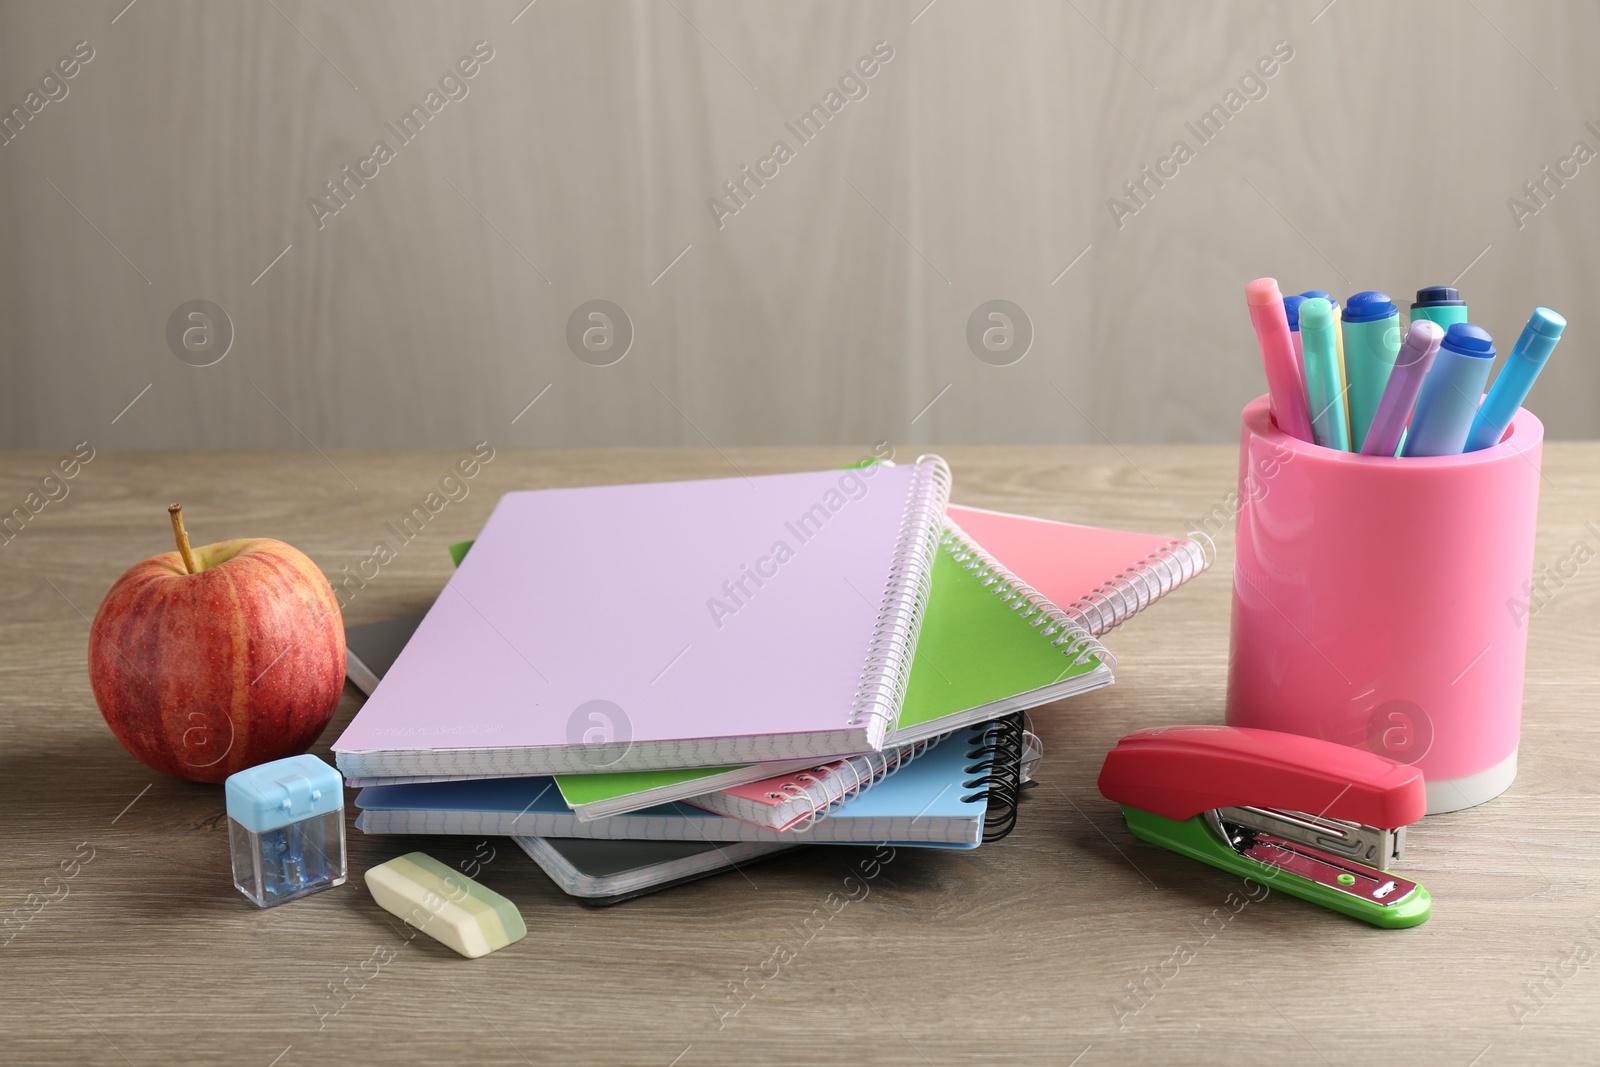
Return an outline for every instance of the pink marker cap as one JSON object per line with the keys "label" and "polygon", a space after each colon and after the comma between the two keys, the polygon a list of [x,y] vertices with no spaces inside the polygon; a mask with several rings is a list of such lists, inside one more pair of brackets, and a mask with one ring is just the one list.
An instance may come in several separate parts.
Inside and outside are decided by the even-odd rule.
{"label": "pink marker cap", "polygon": [[1246,285],[1245,290],[1248,305],[1253,307],[1270,305],[1276,303],[1281,304],[1282,296],[1278,282],[1275,278],[1265,277],[1254,280]]}

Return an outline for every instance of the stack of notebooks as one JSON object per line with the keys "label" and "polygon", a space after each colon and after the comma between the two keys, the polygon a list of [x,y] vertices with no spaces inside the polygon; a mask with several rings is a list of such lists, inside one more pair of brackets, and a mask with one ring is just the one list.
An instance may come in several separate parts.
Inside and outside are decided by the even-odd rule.
{"label": "stack of notebooks", "polygon": [[341,770],[354,786],[364,833],[510,835],[565,891],[595,903],[610,903],[809,843],[970,849],[1003,836],[1015,821],[1021,788],[1037,752],[1021,712],[1111,683],[1114,660],[1096,638],[1209,566],[1206,545],[949,505],[950,470],[931,456],[915,463],[733,479],[512,492],[504,496],[427,614],[349,630],[349,677],[371,697],[333,747]]}

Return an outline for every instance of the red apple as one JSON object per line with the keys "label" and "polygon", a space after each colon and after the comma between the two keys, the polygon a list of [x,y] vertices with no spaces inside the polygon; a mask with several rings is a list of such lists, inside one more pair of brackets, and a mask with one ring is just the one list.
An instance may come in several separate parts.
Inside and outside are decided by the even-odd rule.
{"label": "red apple", "polygon": [[90,679],[99,708],[117,739],[146,766],[181,779],[218,783],[242,768],[305,752],[327,725],[337,704],[345,675],[346,649],[339,605],[327,579],[306,555],[274,538],[230,540],[192,549],[183,530],[179,505],[169,509],[179,550],[147,559],[124,572],[107,594],[92,625],[89,648]]}

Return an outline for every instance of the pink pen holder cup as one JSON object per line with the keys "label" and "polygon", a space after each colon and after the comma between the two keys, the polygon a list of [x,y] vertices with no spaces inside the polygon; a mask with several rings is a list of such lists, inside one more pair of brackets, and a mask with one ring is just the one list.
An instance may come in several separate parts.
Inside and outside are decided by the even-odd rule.
{"label": "pink pen holder cup", "polygon": [[1395,459],[1340,452],[1288,437],[1272,423],[1265,395],[1244,407],[1242,421],[1227,711],[1229,725],[1271,729],[1324,738],[1418,766],[1425,778],[1429,814],[1471,807],[1501,794],[1515,778],[1543,436],[1540,420],[1520,409],[1506,437],[1490,449],[1454,456]]}

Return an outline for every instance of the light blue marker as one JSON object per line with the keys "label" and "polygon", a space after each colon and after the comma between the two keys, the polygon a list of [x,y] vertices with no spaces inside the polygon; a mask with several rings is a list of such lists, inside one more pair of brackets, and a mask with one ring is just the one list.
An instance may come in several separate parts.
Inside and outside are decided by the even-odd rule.
{"label": "light blue marker", "polygon": [[1500,441],[1567,326],[1564,316],[1540,306],[1534,312],[1518,339],[1474,419],[1463,451],[1470,452],[1490,447]]}
{"label": "light blue marker", "polygon": [[1491,336],[1479,327],[1465,322],[1450,326],[1419,392],[1414,413],[1401,452],[1404,457],[1455,455],[1462,452],[1496,354]]}

